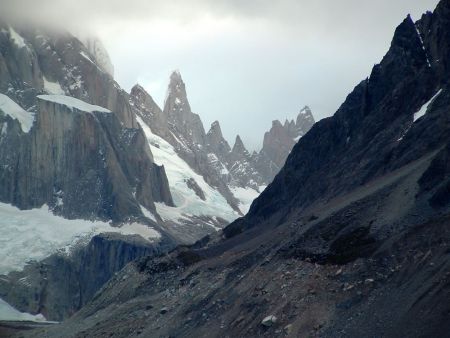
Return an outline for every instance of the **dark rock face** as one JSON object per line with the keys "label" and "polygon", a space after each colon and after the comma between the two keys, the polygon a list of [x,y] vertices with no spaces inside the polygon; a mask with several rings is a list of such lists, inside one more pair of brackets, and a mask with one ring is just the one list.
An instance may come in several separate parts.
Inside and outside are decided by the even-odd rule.
{"label": "dark rock face", "polygon": [[[171,203],[171,197],[164,169],[154,165],[145,137],[140,129],[124,129],[115,114],[101,113],[89,113],[73,110],[61,104],[40,100],[35,117],[36,121],[30,133],[17,135],[14,129],[8,129],[8,134],[0,140],[2,145],[0,179],[2,183],[0,193],[2,201],[11,203],[25,209],[42,206],[45,202],[54,209],[57,213],[70,218],[98,218],[120,222],[141,215],[139,203],[150,210],[154,210],[153,201],[163,201]],[[2,122],[9,126],[7,119]]]}
{"label": "dark rock face", "polygon": [[[380,64],[375,66],[370,77],[358,85],[333,117],[321,121],[314,126],[311,131],[300,140],[287,160],[286,165],[266,191],[264,195],[257,199],[250,210],[249,220],[272,215],[275,210],[281,207],[286,209],[293,204],[305,208],[319,198],[329,198],[359,186],[383,173],[390,171],[416,159],[444,144],[448,138],[447,119],[445,114],[446,86],[435,68],[430,67],[414,22],[408,17],[397,29],[389,51]],[[442,88],[443,92],[438,97],[425,117],[413,123],[413,115]],[[435,59],[430,54],[429,59]]]}
{"label": "dark rock face", "polygon": [[150,243],[137,236],[124,236],[112,233],[95,236],[86,246],[81,246],[69,255],[65,254],[55,254],[40,262],[31,263],[22,272],[13,272],[6,276],[2,276],[0,283],[0,294],[1,298],[14,305],[21,311],[33,313],[41,313],[49,320],[61,321],[71,316],[94,297],[95,293],[118,271],[131,261],[146,256],[159,254],[167,250],[166,243]]}
{"label": "dark rock face", "polygon": [[[69,35],[14,28],[1,24],[0,41],[0,92],[5,93],[13,100],[35,115],[35,121],[30,133],[22,133],[17,122],[4,114],[0,113],[0,122],[5,132],[0,140],[1,145],[0,158],[0,200],[25,209],[42,206],[45,202],[57,213],[69,218],[105,219],[122,222],[143,216],[139,204],[154,212],[154,202],[162,202],[173,205],[164,168],[155,165],[145,137],[128,102],[128,94],[120,89],[110,76],[95,64],[94,58],[80,41]],[[68,108],[64,105],[38,99],[37,95],[46,93],[68,95],[111,110],[111,114],[97,112],[91,113]]]}
{"label": "dark rock face", "polygon": [[[49,337],[71,336],[75,332],[93,336],[111,333],[124,337],[133,333],[151,336],[173,336],[220,337],[225,333],[235,337],[282,336],[358,337],[362,336],[413,337],[448,336],[450,305],[447,300],[449,287],[450,217],[449,179],[450,116],[449,59],[450,1],[443,0],[433,14],[427,13],[416,25],[409,16],[396,30],[391,47],[382,62],[373,69],[371,76],[356,87],[333,117],[318,122],[295,146],[280,173],[253,204],[248,214],[224,229],[225,238],[212,237],[191,248],[192,265],[180,262],[181,247],[163,258],[149,259],[129,265],[103,289],[96,299],[63,325],[45,331]],[[269,328],[260,324],[269,315],[278,318]],[[161,316],[158,309],[167,307],[170,318]],[[426,105],[426,114],[419,118],[414,116]],[[156,310],[142,311],[150,301]],[[44,330],[32,332],[31,336],[40,337]],[[121,275],[133,276],[122,281]]]}

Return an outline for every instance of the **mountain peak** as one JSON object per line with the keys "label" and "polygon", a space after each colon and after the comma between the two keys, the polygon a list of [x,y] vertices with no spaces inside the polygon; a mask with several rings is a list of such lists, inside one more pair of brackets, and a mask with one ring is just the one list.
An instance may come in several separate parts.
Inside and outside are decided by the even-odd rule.
{"label": "mountain peak", "polygon": [[305,106],[305,107],[301,109],[297,117],[296,122],[296,126],[302,136],[310,129],[315,122],[315,120],[311,110],[309,106]]}
{"label": "mountain peak", "polygon": [[171,73],[165,101],[164,104],[164,111],[170,115],[177,114],[185,114],[190,112],[190,107],[188,102],[186,89],[180,73],[177,69]]}
{"label": "mountain peak", "polygon": [[139,84],[135,84],[132,88],[130,92],[130,96],[134,98],[139,102],[145,104],[151,104],[152,106],[156,104],[150,94],[146,91],[144,87]]}
{"label": "mountain peak", "polygon": [[235,141],[232,151],[232,152],[236,153],[245,154],[243,153],[248,153],[247,149],[246,149],[242,140],[240,136],[238,135],[237,134]]}
{"label": "mountain peak", "polygon": [[173,82],[177,83],[178,82],[183,82],[181,74],[179,70],[177,69],[173,71],[170,76],[170,80],[171,84]]}
{"label": "mountain peak", "polygon": [[146,93],[148,94],[144,88],[138,83],[136,84],[132,87],[132,88],[130,92],[131,95],[133,95],[133,93]]}
{"label": "mountain peak", "polygon": [[209,132],[208,130],[208,135],[216,135],[222,138],[222,133],[219,121],[218,122],[217,120],[212,123]]}
{"label": "mountain peak", "polygon": [[273,120],[272,123],[272,128],[278,128],[276,127],[281,128],[283,127],[283,126],[279,120]]}
{"label": "mountain peak", "polygon": [[216,119],[211,125],[210,129],[207,134],[208,143],[213,144],[218,144],[225,141],[224,140],[223,135],[221,129],[220,124]]}

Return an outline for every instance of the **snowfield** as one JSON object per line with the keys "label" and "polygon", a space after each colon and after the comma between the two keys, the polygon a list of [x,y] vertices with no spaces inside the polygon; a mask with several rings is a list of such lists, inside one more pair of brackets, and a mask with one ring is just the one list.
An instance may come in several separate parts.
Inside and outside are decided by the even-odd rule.
{"label": "snowfield", "polygon": [[58,83],[60,82],[52,82],[46,79],[45,76],[43,76],[44,86],[45,91],[50,94],[63,95],[65,95],[65,93],[60,84]]}
{"label": "snowfield", "polygon": [[10,98],[6,95],[0,93],[0,111],[1,111],[12,118],[18,120],[21,126],[22,131],[25,133],[29,132],[34,122],[34,114],[26,111]]}
{"label": "snowfield", "polygon": [[[255,190],[254,189],[249,187],[245,188],[239,187],[231,187],[230,189],[234,196],[240,201],[239,208],[243,214],[246,214],[249,210],[252,203],[260,194],[260,193]],[[262,186],[259,188],[261,193],[265,188],[265,186]]]}
{"label": "snowfield", "polygon": [[82,241],[87,241],[95,235],[102,233],[114,232],[126,235],[132,235],[137,234],[150,241],[156,241],[161,237],[160,233],[148,226],[136,223],[127,224],[119,228],[110,226],[110,224],[103,222],[94,222],[83,220],[68,220],[53,214],[45,204],[41,209],[21,210],[8,204],[0,203],[0,252],[0,274],[5,274],[11,271],[23,269],[27,262],[33,260],[41,260],[58,251],[70,252],[70,248]]}
{"label": "snowfield", "polygon": [[[155,203],[158,214],[166,221],[180,221],[187,220],[192,216],[212,216],[220,217],[231,222],[239,216],[228,204],[224,197],[216,190],[206,183],[202,176],[195,173],[184,160],[180,158],[172,146],[166,141],[160,137],[152,133],[151,129],[144,123],[140,117],[136,118],[143,129],[147,138],[153,154],[155,162],[159,165],[164,165],[168,179],[171,193],[176,207],[170,207],[161,203]],[[205,201],[198,197],[192,189],[188,188],[186,181],[193,178],[205,195]]]}
{"label": "snowfield", "polygon": [[46,322],[46,318],[41,314],[33,315],[28,313],[24,313],[19,311],[0,298],[0,321],[23,321],[42,322]]}

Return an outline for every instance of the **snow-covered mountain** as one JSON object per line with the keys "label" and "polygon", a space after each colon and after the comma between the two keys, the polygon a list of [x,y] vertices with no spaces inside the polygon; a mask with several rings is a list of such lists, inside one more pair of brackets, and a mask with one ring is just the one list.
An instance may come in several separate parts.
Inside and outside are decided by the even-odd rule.
{"label": "snow-covered mountain", "polygon": [[[172,195],[192,195],[191,202],[200,206],[205,204],[205,195],[204,187],[221,195],[221,199],[216,199],[215,214],[203,207],[191,209],[191,213],[181,212],[176,206],[172,211],[172,217],[166,212],[166,217],[172,221],[181,221],[180,211],[185,220],[201,216],[205,219],[223,218],[228,221],[247,212],[251,203],[271,181],[274,175],[278,172],[296,141],[307,132],[314,122],[311,111],[307,106],[301,110],[296,121],[286,121],[285,126],[275,120],[280,125],[281,131],[274,127],[265,135],[263,148],[260,153],[249,153],[238,134],[232,148],[223,137],[219,121],[214,121],[206,134],[200,116],[192,112],[187,95],[186,86],[179,71],[174,71],[170,77],[164,109],[160,108],[142,86],[136,85],[132,88],[130,103],[134,107],[140,123],[146,125],[147,135],[153,154],[165,151],[165,158],[161,158],[159,164],[163,165],[168,174]],[[183,178],[173,176],[171,183],[171,173],[184,172]],[[175,187],[184,189],[177,192]],[[177,197],[173,197],[177,206]]]}
{"label": "snow-covered mountain", "polygon": [[[146,254],[154,254],[169,250],[179,243],[191,244],[208,234],[215,232],[247,212],[252,202],[271,181],[259,168],[265,165],[260,156],[248,153],[239,135],[232,148],[223,137],[219,122],[214,122],[207,133],[200,117],[191,111],[184,82],[178,70],[171,75],[164,107],[160,108],[143,88],[137,85],[128,94],[114,81],[112,65],[106,51],[98,41],[86,39],[82,41],[71,34],[42,29],[22,28],[0,22],[0,255],[6,258],[0,266],[0,274],[10,274],[0,281],[0,294],[22,311],[37,313],[41,303],[52,303],[53,308],[43,314],[59,320],[74,311],[85,302],[118,270],[131,260]],[[70,274],[60,279],[57,273],[62,269],[84,271],[83,281],[74,281]],[[41,260],[51,261],[46,268],[47,281],[54,286],[52,291],[47,290],[39,266]],[[30,296],[36,288],[42,288],[45,299]],[[17,282],[23,279],[29,280],[18,290]]]}

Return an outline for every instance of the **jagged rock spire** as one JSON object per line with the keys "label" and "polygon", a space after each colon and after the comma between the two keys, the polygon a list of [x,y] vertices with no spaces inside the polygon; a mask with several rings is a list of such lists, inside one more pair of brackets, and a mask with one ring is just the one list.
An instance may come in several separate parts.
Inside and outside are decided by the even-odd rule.
{"label": "jagged rock spire", "polygon": [[130,94],[133,99],[134,104],[135,103],[140,104],[141,107],[145,107],[148,110],[150,110],[149,108],[153,108],[151,110],[155,110],[162,111],[159,107],[148,92],[139,84],[137,84],[132,87]]}
{"label": "jagged rock spire", "polygon": [[238,135],[237,134],[234,145],[232,149],[232,152],[238,154],[249,154],[240,136]]}
{"label": "jagged rock spire", "polygon": [[224,138],[221,129],[219,121],[214,121],[211,125],[210,129],[206,135],[206,139],[208,147],[211,151],[216,153],[224,162],[226,162],[226,158],[231,149],[228,143]]}
{"label": "jagged rock spire", "polygon": [[187,97],[187,94],[185,84],[182,79],[181,74],[178,70],[174,70],[170,76],[170,81],[168,87],[165,101],[164,106],[164,111],[170,115],[182,112],[189,113],[191,110]]}
{"label": "jagged rock spire", "polygon": [[309,106],[305,106],[305,107],[301,109],[297,117],[295,125],[297,130],[298,134],[294,136],[294,138],[304,136],[311,128],[314,125],[315,121],[314,117],[311,110]]}
{"label": "jagged rock spire", "polygon": [[293,120],[285,120],[284,125],[278,120],[272,121],[272,127],[264,136],[263,147],[258,155],[256,163],[256,167],[263,175],[267,182],[271,181],[282,167],[284,164],[286,159],[296,142],[309,131],[312,126],[314,125],[315,121],[310,108],[307,106],[301,109],[295,121]]}
{"label": "jagged rock spire", "polygon": [[206,134],[200,117],[192,112],[187,98],[187,94],[185,84],[182,79],[180,72],[177,70],[171,74],[164,107],[164,114],[167,116],[170,127],[175,134],[180,136],[186,143],[194,146],[199,145],[203,146],[206,142]]}

